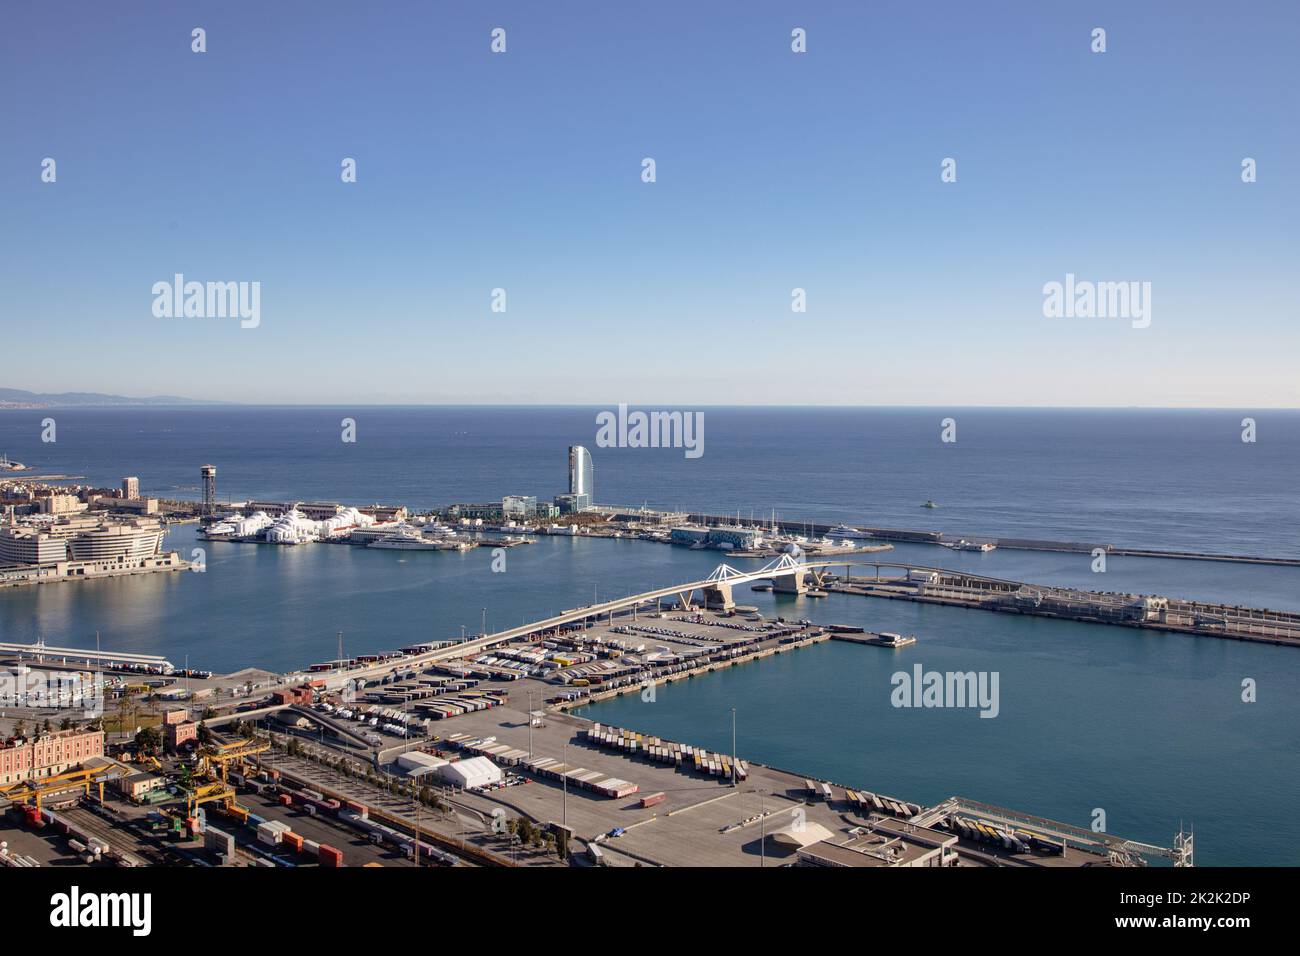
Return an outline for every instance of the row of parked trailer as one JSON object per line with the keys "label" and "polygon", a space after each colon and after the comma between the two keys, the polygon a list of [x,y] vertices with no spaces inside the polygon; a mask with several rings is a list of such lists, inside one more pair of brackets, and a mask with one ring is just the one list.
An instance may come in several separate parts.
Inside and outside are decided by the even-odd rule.
{"label": "row of parked trailer", "polygon": [[542,757],[524,761],[525,766],[529,767],[533,773],[542,778],[563,782],[570,786],[576,786],[609,798],[622,798],[638,792],[639,788],[637,784],[607,775],[601,772],[567,764],[553,758]]}
{"label": "row of parked trailer", "polygon": [[526,751],[498,742],[495,737],[476,738],[466,734],[454,734],[445,739],[447,744],[472,754],[489,757],[498,764],[526,768],[538,777],[585,789],[609,798],[620,798],[638,792],[638,785],[600,772],[567,764],[549,757],[530,757]]}
{"label": "row of parked trailer", "polygon": [[423,721],[398,712],[394,718],[387,715],[392,712],[373,706],[364,712],[359,706],[355,709],[344,706],[334,707],[326,702],[321,702],[316,709],[338,718],[354,720],[363,725],[363,732],[365,726],[377,729],[396,737],[405,738],[413,733],[420,734],[424,732]]}
{"label": "row of parked trailer", "polygon": [[504,693],[473,692],[453,697],[442,697],[429,701],[424,701],[415,705],[417,710],[436,720],[447,719],[467,713],[479,712],[505,704],[508,698]]}
{"label": "row of parked trailer", "polygon": [[1013,852],[1020,853],[1036,852],[1055,855],[1063,854],[1063,844],[1029,831],[998,827],[983,821],[953,815],[946,820],[948,829],[966,839],[982,843]]}
{"label": "row of parked trailer", "polygon": [[458,732],[446,738],[445,743],[453,747],[475,755],[488,757],[500,765],[509,767],[516,766],[526,761],[529,756],[528,751],[501,743],[493,736],[481,738]]}
{"label": "row of parked trailer", "polygon": [[[865,791],[846,790],[846,797],[854,809],[864,813],[875,812],[884,813],[906,819],[920,813],[922,809],[920,805]],[[831,800],[829,784],[821,783],[827,803]],[[815,794],[817,785],[806,781]]]}
{"label": "row of parked trailer", "polygon": [[728,779],[744,780],[748,778],[749,769],[746,761],[710,751],[693,745],[683,744],[621,728],[603,726],[597,723],[582,732],[587,740],[605,748],[623,752],[631,756],[642,756],[652,761]]}

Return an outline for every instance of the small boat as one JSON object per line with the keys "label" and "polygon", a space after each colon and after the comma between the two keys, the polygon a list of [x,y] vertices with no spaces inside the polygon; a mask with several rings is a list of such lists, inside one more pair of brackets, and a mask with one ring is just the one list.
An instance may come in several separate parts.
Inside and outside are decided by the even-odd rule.
{"label": "small boat", "polygon": [[920,506],[929,509],[934,509],[940,507],[932,500],[928,500]]}
{"label": "small boat", "polygon": [[942,546],[946,547],[953,550],[964,551],[973,551],[985,553],[995,550],[996,546],[993,542],[976,542],[965,539],[961,539],[955,542],[940,542]]}

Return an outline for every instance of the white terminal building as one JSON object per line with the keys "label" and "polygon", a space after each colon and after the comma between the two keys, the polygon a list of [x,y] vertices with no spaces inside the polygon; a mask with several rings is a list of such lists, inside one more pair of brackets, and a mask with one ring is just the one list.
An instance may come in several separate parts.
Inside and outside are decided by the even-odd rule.
{"label": "white terminal building", "polygon": [[397,765],[405,770],[408,776],[422,778],[434,777],[440,783],[462,789],[469,789],[497,784],[503,780],[503,771],[487,757],[478,756],[451,762],[420,751],[414,751],[398,755]]}

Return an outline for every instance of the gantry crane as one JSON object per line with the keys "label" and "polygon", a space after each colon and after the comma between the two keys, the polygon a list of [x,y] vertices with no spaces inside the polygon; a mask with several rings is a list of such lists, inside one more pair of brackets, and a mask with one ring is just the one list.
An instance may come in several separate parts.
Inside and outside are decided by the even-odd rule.
{"label": "gantry crane", "polygon": [[227,783],[228,765],[233,762],[243,763],[248,758],[267,751],[270,747],[269,742],[261,740],[248,740],[230,743],[206,745],[200,752],[200,759],[195,769],[195,774],[219,777],[223,784]]}
{"label": "gantry crane", "polygon": [[67,791],[74,788],[82,788],[88,798],[92,783],[98,785],[99,799],[103,803],[103,782],[113,774],[113,768],[94,768],[83,767],[47,777],[28,780],[0,787],[0,795],[15,803],[24,803],[31,800],[39,811],[44,797],[51,794]]}

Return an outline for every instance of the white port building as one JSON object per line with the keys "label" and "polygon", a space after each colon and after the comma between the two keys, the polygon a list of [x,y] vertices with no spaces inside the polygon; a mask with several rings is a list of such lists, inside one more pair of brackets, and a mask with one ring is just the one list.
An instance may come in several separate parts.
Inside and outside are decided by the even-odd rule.
{"label": "white port building", "polygon": [[434,772],[442,782],[464,789],[487,786],[501,782],[503,778],[502,770],[487,757],[477,756],[446,764],[437,768]]}
{"label": "white port building", "polygon": [[421,777],[438,770],[450,762],[446,760],[421,751],[412,751],[398,755],[396,762],[399,767],[405,770],[409,777]]}

